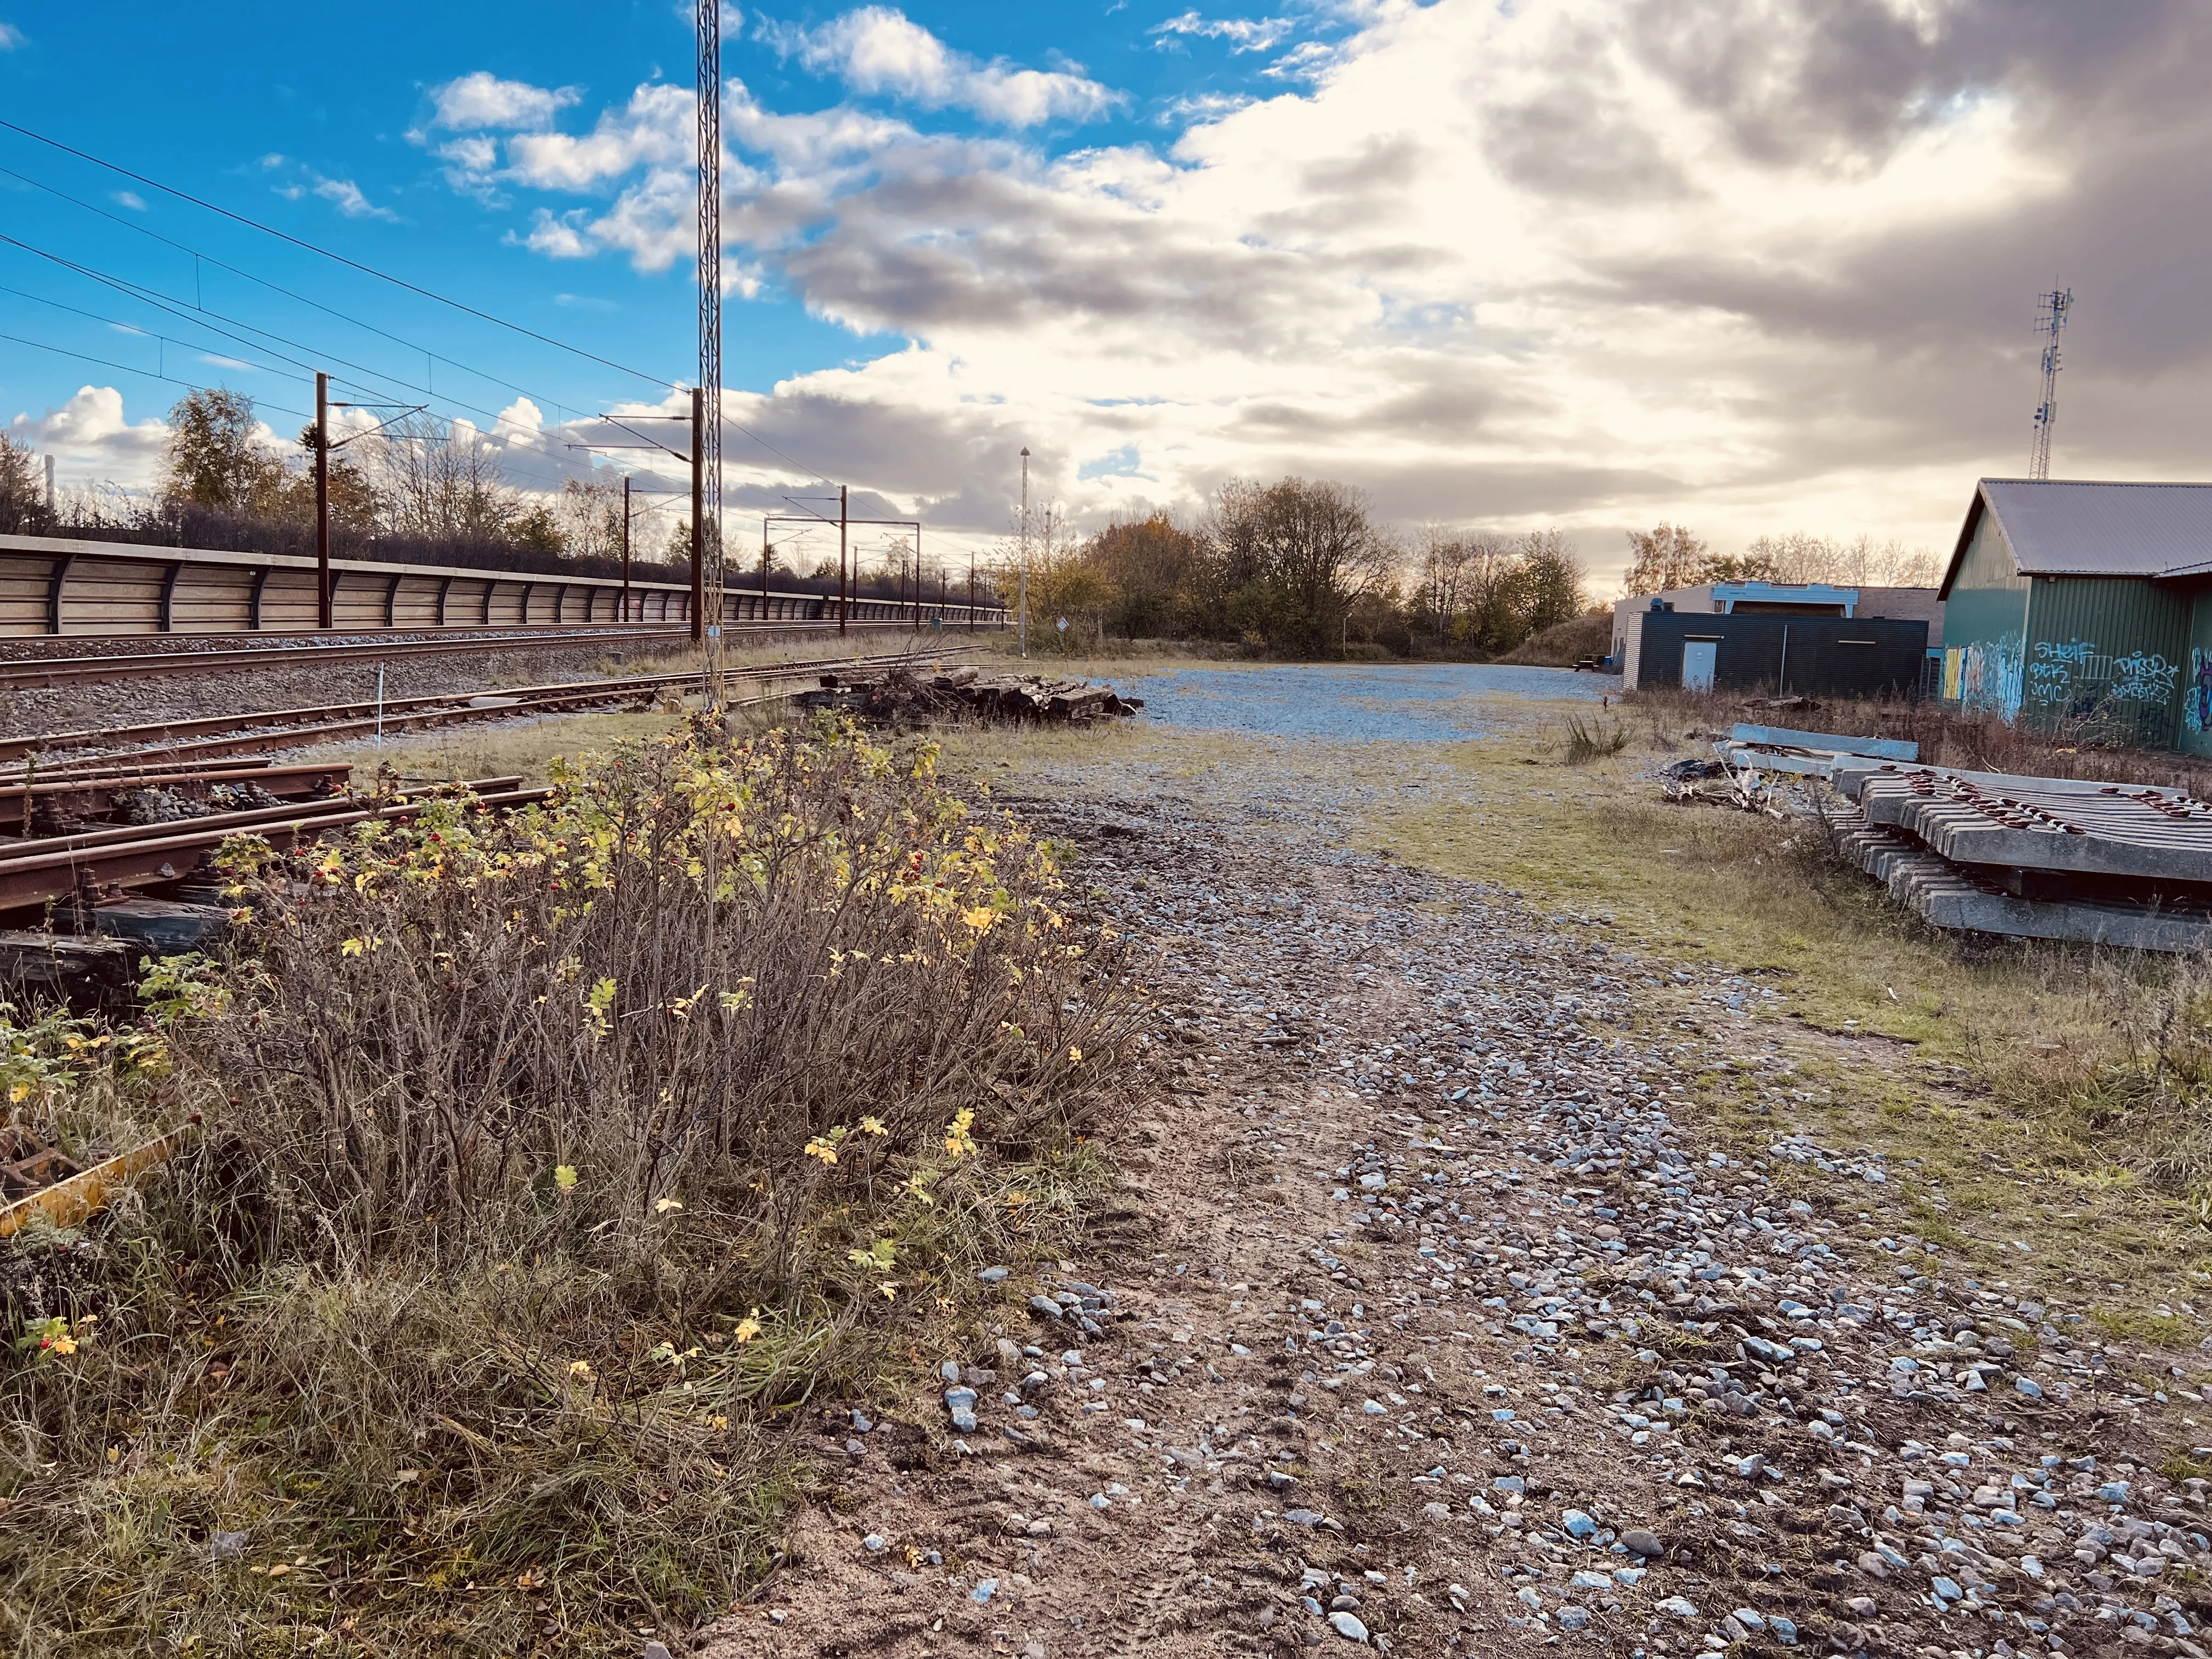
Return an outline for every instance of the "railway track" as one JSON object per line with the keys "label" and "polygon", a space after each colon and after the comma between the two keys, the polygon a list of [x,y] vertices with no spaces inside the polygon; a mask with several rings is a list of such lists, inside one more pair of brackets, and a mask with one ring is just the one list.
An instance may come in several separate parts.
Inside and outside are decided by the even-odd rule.
{"label": "railway track", "polygon": [[245,670],[289,669],[338,660],[384,660],[408,657],[492,654],[516,651],[601,646],[685,646],[689,634],[682,628],[629,628],[606,625],[586,629],[536,629],[446,640],[407,639],[326,642],[313,638],[237,648],[179,649],[125,654],[89,654],[0,660],[0,690],[39,689],[146,677]]}
{"label": "railway track", "polygon": [[[700,674],[691,670],[504,690],[496,692],[435,694],[384,701],[358,700],[336,704],[168,720],[131,727],[110,727],[0,739],[0,800],[39,780],[65,781],[82,770],[112,769],[125,762],[149,766],[212,759],[385,733],[541,713],[572,712],[698,685]],[[888,666],[963,655],[981,647],[957,645],[928,652],[803,659],[729,668],[730,679],[765,684],[810,678],[832,669]],[[109,751],[82,762],[47,760],[49,756],[84,748]]]}
{"label": "railway track", "polygon": [[[631,627],[604,624],[567,629],[535,629],[449,639],[361,640],[357,636],[330,643],[327,635],[235,647],[222,646],[130,653],[0,659],[0,690],[43,689],[132,678],[196,673],[295,668],[344,660],[382,661],[412,657],[487,655],[520,651],[602,647],[687,647],[690,641],[684,627]],[[781,621],[726,624],[725,637],[834,631],[836,623]],[[854,629],[879,635],[888,630],[909,631],[904,623],[854,623]],[[217,635],[210,639],[269,639],[268,635]]]}

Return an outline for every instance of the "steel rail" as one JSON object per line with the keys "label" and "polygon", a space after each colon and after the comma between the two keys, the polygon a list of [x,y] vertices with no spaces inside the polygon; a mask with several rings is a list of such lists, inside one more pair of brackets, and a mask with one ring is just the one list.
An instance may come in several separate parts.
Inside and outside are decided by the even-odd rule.
{"label": "steel rail", "polygon": [[[209,850],[244,832],[276,843],[295,847],[301,839],[372,820],[396,821],[419,815],[431,802],[417,797],[388,803],[337,802],[340,811],[293,810],[289,813],[264,811],[256,824],[207,827],[210,820],[191,821],[201,826],[183,831],[175,825],[160,825],[137,838],[0,857],[0,911],[39,905],[74,894],[86,879],[107,887],[150,885],[182,879]],[[471,805],[506,809],[544,801],[551,791],[513,789],[473,799]]]}
{"label": "steel rail", "polygon": [[[123,728],[40,734],[0,740],[0,763],[61,750],[112,744],[126,750],[126,756],[104,755],[80,763],[60,762],[37,767],[38,776],[67,779],[76,765],[112,767],[125,757],[166,761],[234,755],[340,739],[373,730],[404,730],[628,700],[644,692],[687,688],[700,678],[696,670],[471,693],[449,693],[386,701],[380,708],[371,701],[185,719]],[[805,678],[828,669],[885,666],[920,660],[923,653],[884,657],[823,659],[753,665],[732,672],[738,677],[763,682]],[[960,655],[981,647],[958,645],[925,653],[933,657]],[[0,793],[30,774],[25,770],[0,774]]]}
{"label": "steel rail", "polygon": [[39,688],[168,674],[297,667],[335,659],[447,654],[484,654],[512,650],[659,641],[682,644],[687,637],[682,629],[623,629],[611,624],[592,630],[538,631],[452,640],[399,640],[341,644],[297,643],[238,649],[182,650],[131,654],[0,659],[0,689]]}
{"label": "steel rail", "polygon": [[[223,830],[233,833],[266,823],[283,823],[325,817],[379,804],[374,798],[336,795],[144,825],[108,825],[0,845],[0,870],[20,860],[50,854],[134,845],[149,840],[159,840],[185,830]],[[510,794],[520,789],[523,779],[518,775],[469,781],[459,786],[484,798]],[[430,787],[399,792],[387,799],[402,804],[415,803],[436,791]]]}
{"label": "steel rail", "polygon": [[[36,689],[172,674],[297,667],[335,659],[363,659],[373,660],[412,656],[493,654],[510,651],[628,644],[689,646],[684,627],[629,628],[610,623],[564,630],[535,629],[449,640],[414,638],[323,644],[307,635],[295,643],[274,643],[254,647],[0,659],[0,689]],[[725,624],[725,636],[832,631],[835,621],[752,621]],[[904,622],[854,623],[855,629],[911,630]],[[280,635],[234,635],[174,636],[178,637],[282,639]]]}

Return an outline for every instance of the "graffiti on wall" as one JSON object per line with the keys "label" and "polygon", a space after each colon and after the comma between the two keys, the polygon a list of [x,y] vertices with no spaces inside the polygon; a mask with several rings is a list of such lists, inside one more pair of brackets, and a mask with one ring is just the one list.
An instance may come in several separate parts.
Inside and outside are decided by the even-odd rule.
{"label": "graffiti on wall", "polygon": [[1972,643],[1964,647],[1959,677],[1959,696],[1962,708],[1993,713],[2008,720],[2016,716],[2021,703],[2025,650],[2023,636],[2010,633],[1991,641]]}
{"label": "graffiti on wall", "polygon": [[2166,659],[2161,653],[2139,652],[2112,659],[2108,696],[2116,701],[2161,704],[2170,703],[2179,681],[2181,665]]}
{"label": "graffiti on wall", "polygon": [[2084,677],[2096,653],[2094,642],[2071,640],[2063,643],[2046,641],[2038,641],[2027,672],[2027,695],[2033,702],[2041,707],[2063,707],[2072,702],[2076,685]]}
{"label": "graffiti on wall", "polygon": [[2139,704],[2163,708],[2170,705],[2180,680],[2181,666],[2156,652],[2138,651],[2122,656],[2101,654],[2094,642],[2074,639],[2063,642],[2039,641],[2027,670],[2027,695],[2038,707],[2085,716],[2108,704]]}
{"label": "graffiti on wall", "polygon": [[2212,730],[2212,651],[2193,647],[2191,653],[2190,678],[2184,701],[2183,718],[2185,728],[2193,732],[2203,733]]}

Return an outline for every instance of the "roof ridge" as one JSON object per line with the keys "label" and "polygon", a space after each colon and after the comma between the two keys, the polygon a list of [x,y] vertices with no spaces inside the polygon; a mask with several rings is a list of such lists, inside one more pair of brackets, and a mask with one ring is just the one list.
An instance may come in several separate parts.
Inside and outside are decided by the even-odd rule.
{"label": "roof ridge", "polygon": [[1986,484],[1993,483],[2130,489],[2140,488],[2168,489],[2177,488],[2212,489],[2212,480],[2190,481],[2081,479],[2033,479],[2013,477],[1984,477],[1978,482]]}

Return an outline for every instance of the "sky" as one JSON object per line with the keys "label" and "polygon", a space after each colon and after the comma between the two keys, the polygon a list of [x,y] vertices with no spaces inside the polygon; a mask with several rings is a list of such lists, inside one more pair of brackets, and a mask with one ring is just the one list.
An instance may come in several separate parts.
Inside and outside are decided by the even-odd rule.
{"label": "sky", "polygon": [[[2036,295],[2071,288],[2052,476],[2205,478],[2212,315],[2197,297],[2212,237],[2212,106],[2200,88],[2212,9],[2187,0],[1315,0],[1237,10],[1131,0],[1024,8],[946,3],[724,12],[725,447],[732,531],[843,483],[867,516],[917,518],[950,555],[1008,531],[1030,448],[1033,492],[1083,529],[1158,508],[1194,520],[1224,479],[1302,474],[1357,485],[1395,526],[1568,531],[1601,591],[1618,579],[1627,529],[1671,520],[1731,552],[1761,533],[1867,534],[1948,550],[1977,477],[2023,473],[2039,392]],[[0,0],[0,425],[55,454],[64,485],[151,483],[170,404],[192,384],[249,392],[276,440],[297,434],[325,367],[355,428],[420,403],[487,433],[523,488],[614,467],[674,491],[682,470],[593,416],[675,411],[696,373],[690,11],[635,0],[386,6],[373,15],[283,6],[34,8]],[[293,237],[480,313],[387,282],[282,238]]]}

